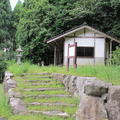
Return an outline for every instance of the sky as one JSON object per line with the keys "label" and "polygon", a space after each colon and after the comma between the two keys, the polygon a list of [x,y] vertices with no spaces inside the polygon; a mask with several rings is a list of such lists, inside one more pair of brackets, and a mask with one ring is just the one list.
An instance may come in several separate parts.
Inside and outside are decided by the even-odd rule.
{"label": "sky", "polygon": [[[19,0],[10,0],[10,2],[12,10],[13,10],[15,6],[18,1]],[[21,0],[22,3],[24,0]]]}

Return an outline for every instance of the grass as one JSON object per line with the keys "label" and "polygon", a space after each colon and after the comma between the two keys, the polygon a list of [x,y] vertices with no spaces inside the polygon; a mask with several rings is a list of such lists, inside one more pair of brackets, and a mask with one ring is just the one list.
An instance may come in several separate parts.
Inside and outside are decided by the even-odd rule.
{"label": "grass", "polygon": [[[5,118],[11,120],[65,120],[64,118],[61,118],[57,116],[52,116],[50,117],[43,115],[40,114],[36,116],[30,114],[24,115],[12,115],[11,110],[10,112],[10,107],[9,107],[7,98],[5,96],[4,98],[3,86],[4,85],[0,84],[0,117]],[[25,102],[27,99],[27,103],[29,101],[30,102],[32,98],[24,98],[26,99]],[[66,120],[73,120],[75,119],[73,118],[66,118]],[[49,103],[49,99],[47,99],[48,101]],[[61,97],[59,100],[62,99]],[[55,98],[54,98],[54,99],[58,100]],[[35,99],[34,99],[34,100],[38,101]],[[44,98],[43,101],[44,103]],[[68,101],[67,99],[66,101]],[[72,103],[72,100],[71,101]]]}
{"label": "grass", "polygon": [[4,97],[3,86],[4,85],[0,84],[0,116],[4,118],[8,118],[12,116],[12,112],[11,114],[9,106],[8,104],[8,101],[6,97]]}
{"label": "grass", "polygon": [[28,106],[28,110],[35,110],[44,111],[57,110],[62,110],[66,111],[69,115],[71,115],[75,114],[75,110],[76,111],[78,107],[64,106],[62,106],[62,105],[58,107],[59,106],[46,106],[40,105],[42,106]]}
{"label": "grass", "polygon": [[52,91],[47,90],[42,92],[38,91],[33,91],[35,92],[31,91],[28,91],[20,92],[24,95],[45,95],[43,94],[47,95],[51,95],[60,94],[64,94],[69,95],[69,93],[64,91],[65,90],[50,90]]}
{"label": "grass", "polygon": [[[119,85],[120,83],[120,66],[89,66],[91,65],[87,66],[78,66],[76,70],[73,69],[75,68],[70,67],[68,72],[66,71],[66,67],[62,67],[56,66],[57,67],[51,66],[47,66],[41,67],[38,65],[34,65],[32,64],[31,66],[29,62],[25,62],[27,63],[23,63],[21,66],[17,65],[10,65],[8,66],[8,70],[12,72],[15,75],[20,75],[18,76],[22,75],[23,72],[32,73],[38,73],[45,72],[54,73],[67,74],[77,76],[82,76],[93,77],[97,77],[97,78],[106,82],[110,82],[114,84],[115,85]],[[29,78],[32,79],[34,78]]]}
{"label": "grass", "polygon": [[37,101],[35,102],[46,103],[50,103],[63,102],[70,104],[75,104],[76,106],[79,105],[79,99],[74,98],[74,97],[70,99],[69,98],[65,98],[61,97],[60,98],[56,97],[52,97],[52,99],[50,98],[45,99],[47,98],[40,99],[36,98],[31,98],[25,97],[27,98],[23,98],[24,102],[27,103],[33,102]]}

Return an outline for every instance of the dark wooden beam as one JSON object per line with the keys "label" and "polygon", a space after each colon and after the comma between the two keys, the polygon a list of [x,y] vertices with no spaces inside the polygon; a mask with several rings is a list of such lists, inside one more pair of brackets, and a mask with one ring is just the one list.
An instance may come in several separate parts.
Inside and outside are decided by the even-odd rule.
{"label": "dark wooden beam", "polygon": [[56,44],[54,47],[54,66],[56,66],[57,65],[56,60],[57,59],[56,54]]}
{"label": "dark wooden beam", "polygon": [[112,40],[110,40],[110,64],[111,66],[111,62],[112,54],[111,56],[112,52]]}

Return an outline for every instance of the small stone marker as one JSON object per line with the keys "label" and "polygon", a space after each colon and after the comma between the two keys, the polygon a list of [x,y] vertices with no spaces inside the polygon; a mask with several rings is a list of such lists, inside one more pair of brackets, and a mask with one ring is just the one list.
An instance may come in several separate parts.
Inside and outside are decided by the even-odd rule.
{"label": "small stone marker", "polygon": [[42,61],[41,64],[42,68],[44,65],[44,61]]}

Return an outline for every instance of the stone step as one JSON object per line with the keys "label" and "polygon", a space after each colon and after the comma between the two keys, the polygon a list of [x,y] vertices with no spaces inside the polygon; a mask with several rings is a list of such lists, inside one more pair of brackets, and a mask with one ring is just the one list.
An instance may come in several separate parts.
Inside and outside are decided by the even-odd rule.
{"label": "stone step", "polygon": [[29,75],[50,75],[50,73],[44,72],[42,73],[23,73],[22,76]]}
{"label": "stone step", "polygon": [[25,85],[29,86],[33,86],[44,85],[42,86],[49,85],[58,85],[54,83],[33,83],[31,84],[25,84]]}
{"label": "stone step", "polygon": [[[36,77],[31,77],[34,78],[52,78],[52,76],[38,76]],[[32,78],[30,77],[20,77],[23,79]]]}
{"label": "stone step", "polygon": [[27,80],[24,82],[41,82],[46,83],[54,81],[52,80]]}
{"label": "stone step", "polygon": [[58,116],[66,118],[71,116],[65,112],[59,110],[47,111],[42,111],[32,110],[27,111],[32,114],[41,114],[49,116]]}
{"label": "stone step", "polygon": [[37,89],[24,89],[21,91],[45,91],[50,90],[48,91],[53,90],[64,90],[64,88],[39,88]]}
{"label": "stone step", "polygon": [[69,98],[73,96],[71,95],[66,95],[60,94],[56,94],[54,95],[23,95],[23,97],[30,97],[41,98],[45,98],[58,97],[65,97]]}
{"label": "stone step", "polygon": [[30,102],[32,103],[27,103],[26,105],[39,106],[43,105],[46,106],[68,106],[75,107],[75,105],[74,104],[70,104],[61,102],[51,103],[44,103],[34,102]]}

